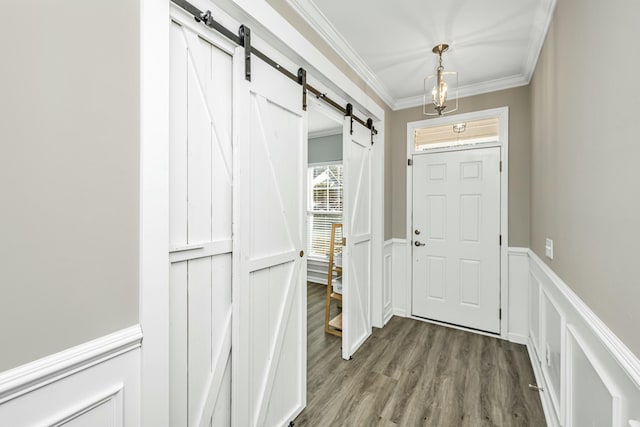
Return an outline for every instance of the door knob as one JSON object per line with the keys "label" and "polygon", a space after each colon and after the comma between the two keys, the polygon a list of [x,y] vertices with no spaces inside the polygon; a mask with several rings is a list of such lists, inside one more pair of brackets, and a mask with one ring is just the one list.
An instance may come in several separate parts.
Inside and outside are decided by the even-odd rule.
{"label": "door knob", "polygon": [[414,232],[416,235],[420,235],[420,231],[416,229]]}
{"label": "door knob", "polygon": [[422,246],[426,246],[426,243],[422,243],[419,241],[415,241],[414,245],[417,247]]}

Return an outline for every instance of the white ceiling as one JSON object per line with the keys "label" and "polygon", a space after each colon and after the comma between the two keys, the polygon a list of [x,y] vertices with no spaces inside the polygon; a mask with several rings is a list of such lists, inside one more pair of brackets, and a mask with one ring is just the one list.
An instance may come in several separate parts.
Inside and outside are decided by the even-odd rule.
{"label": "white ceiling", "polygon": [[556,0],[374,0],[288,0],[291,5],[376,91],[394,110],[422,104],[423,78],[433,73],[437,65],[437,56],[431,52],[432,46],[445,42],[451,46],[443,56],[445,71],[459,71],[459,96],[464,97],[528,84],[532,74],[549,25]]}

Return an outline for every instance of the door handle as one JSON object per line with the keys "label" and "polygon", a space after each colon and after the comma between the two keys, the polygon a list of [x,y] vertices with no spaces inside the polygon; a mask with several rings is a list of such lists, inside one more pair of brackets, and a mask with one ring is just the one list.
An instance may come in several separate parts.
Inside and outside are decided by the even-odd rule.
{"label": "door handle", "polygon": [[414,245],[417,247],[422,246],[426,246],[426,243],[422,243],[419,241],[415,241]]}

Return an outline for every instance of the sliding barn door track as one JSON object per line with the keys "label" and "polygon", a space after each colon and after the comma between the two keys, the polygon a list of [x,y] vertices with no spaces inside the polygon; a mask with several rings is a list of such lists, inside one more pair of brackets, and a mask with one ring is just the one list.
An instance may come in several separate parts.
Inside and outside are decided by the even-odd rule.
{"label": "sliding barn door track", "polygon": [[302,102],[303,110],[307,110],[307,92],[311,92],[318,99],[323,101],[330,106],[341,112],[345,116],[350,116],[351,120],[351,133],[353,133],[353,121],[357,122],[371,131],[371,144],[373,144],[373,136],[378,134],[378,132],[373,124],[373,119],[369,118],[366,121],[353,114],[353,107],[350,103],[343,107],[325,94],[307,83],[306,78],[307,73],[301,66],[295,74],[294,74],[262,52],[251,45],[251,32],[250,28],[244,25],[239,26],[238,35],[231,31],[215,20],[209,10],[204,12],[185,0],[170,0],[176,5],[192,15],[196,21],[219,33],[237,45],[244,47],[245,73],[245,79],[251,82],[251,55],[254,55],[293,81],[302,86]]}

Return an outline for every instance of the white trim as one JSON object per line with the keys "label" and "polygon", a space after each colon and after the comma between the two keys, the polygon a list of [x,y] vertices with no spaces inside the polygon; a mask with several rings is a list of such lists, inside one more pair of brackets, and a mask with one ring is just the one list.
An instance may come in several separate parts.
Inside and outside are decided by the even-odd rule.
{"label": "white trim", "polygon": [[[541,342],[547,344],[541,350],[545,356],[548,347],[547,332],[547,328],[553,326],[559,327],[560,331],[560,378],[558,378],[560,388],[557,390],[553,389],[547,381],[547,390],[558,420],[560,424],[564,424],[564,410],[566,406],[565,393],[566,385],[564,380],[566,373],[566,314],[559,303],[552,297],[548,291],[541,287],[540,290],[540,320],[541,328],[540,332]],[[547,325],[547,312],[550,307],[554,309],[560,319],[560,325]],[[551,372],[546,363],[541,363],[541,370],[546,378],[551,378]],[[547,301],[552,306],[548,307]]]}
{"label": "white trim", "polygon": [[523,247],[509,247],[508,250],[510,255],[519,256],[523,256],[528,257],[529,255],[529,248]]}
{"label": "white trim", "polygon": [[52,383],[133,350],[141,347],[142,331],[139,324],[71,348],[4,372],[0,376],[0,404],[4,403]]}
{"label": "white trim", "polygon": [[356,73],[360,79],[367,83],[382,100],[390,106],[394,106],[396,102],[395,98],[391,95],[387,87],[369,67],[366,63],[357,53],[312,1],[290,0],[286,1],[321,37]]}
{"label": "white trim", "polygon": [[535,15],[534,22],[529,39],[531,43],[527,50],[527,56],[524,68],[524,75],[526,79],[526,84],[529,84],[535,70],[539,56],[541,52],[550,26],[553,18],[557,0],[543,0],[538,2],[538,8]]}
{"label": "white trim", "polygon": [[[594,354],[592,350],[574,326],[568,324],[565,331],[567,332],[566,355],[565,359],[567,364],[572,363],[575,349],[573,343],[577,346],[591,365],[593,371],[598,377],[609,393],[611,397],[612,420],[610,425],[615,426],[622,424],[621,416],[621,393],[616,383],[607,373],[606,367],[602,364]],[[575,425],[573,421],[573,376],[572,369],[567,369],[564,375],[566,392],[565,419],[565,425],[571,426]]]}
{"label": "white trim", "polygon": [[527,344],[529,340],[528,336],[516,333],[513,333],[509,332],[507,337],[508,341],[519,344],[523,345],[527,345]]}
{"label": "white trim", "polygon": [[140,424],[147,427],[169,425],[169,273],[168,187],[169,129],[169,58],[170,10],[168,1],[142,0],[140,4],[141,31],[140,36],[140,266],[139,313],[141,326],[145,332],[145,344],[141,353]]}
{"label": "white trim", "polygon": [[[500,321],[500,336],[504,339],[508,339],[509,301],[508,265],[509,239],[508,205],[509,149],[509,106],[484,110],[468,113],[445,116],[436,118],[411,122],[407,122],[406,145],[406,159],[413,159],[413,155],[417,154],[414,148],[414,131],[419,128],[451,124],[462,121],[470,121],[495,117],[499,117],[499,142],[501,149],[502,172],[500,178],[500,217],[500,232],[502,236],[502,244],[500,248],[500,307],[502,311],[502,317]],[[413,193],[412,182],[412,169],[410,168],[406,174],[406,242],[412,242],[412,197]],[[409,245],[406,262],[408,287],[407,296],[411,302],[412,272],[412,259]],[[451,147],[450,152],[459,148]],[[421,154],[430,152],[425,149]]]}
{"label": "white trim", "polygon": [[629,349],[604,323],[566,284],[554,271],[550,268],[531,250],[529,250],[530,258],[541,271],[550,279],[557,289],[566,299],[573,309],[579,314],[583,321],[601,342],[613,358],[627,375],[636,387],[640,388],[640,360]]}
{"label": "white trim", "polygon": [[[54,427],[60,427],[65,425],[72,421],[80,418],[84,415],[101,406],[113,401],[116,407],[115,412],[119,417],[123,417],[123,402],[124,384],[120,383],[115,386],[109,388],[69,408],[64,411],[53,416],[41,424]],[[114,426],[122,426],[122,422],[119,418]]]}

